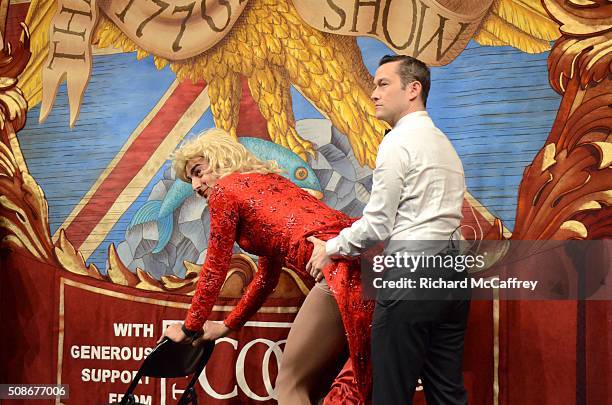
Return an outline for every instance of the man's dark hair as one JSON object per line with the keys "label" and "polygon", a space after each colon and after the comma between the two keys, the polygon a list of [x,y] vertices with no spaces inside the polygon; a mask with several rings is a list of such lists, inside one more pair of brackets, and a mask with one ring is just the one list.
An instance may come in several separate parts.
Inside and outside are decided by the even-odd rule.
{"label": "man's dark hair", "polygon": [[430,89],[430,71],[426,64],[419,60],[410,56],[402,55],[385,55],[379,62],[379,66],[393,62],[399,62],[398,71],[402,84],[402,88],[405,88],[410,82],[417,81],[421,84],[422,90],[421,96],[425,107]]}

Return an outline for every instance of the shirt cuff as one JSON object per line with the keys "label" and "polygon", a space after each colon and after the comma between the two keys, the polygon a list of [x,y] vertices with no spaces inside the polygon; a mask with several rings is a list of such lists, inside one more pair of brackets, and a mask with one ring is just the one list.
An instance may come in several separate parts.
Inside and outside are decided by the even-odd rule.
{"label": "shirt cuff", "polygon": [[184,321],[183,326],[187,329],[191,331],[196,331],[202,329],[203,325],[203,323],[201,324],[200,325],[198,321],[192,317],[188,315]]}
{"label": "shirt cuff", "polygon": [[326,254],[330,257],[336,257],[340,255],[339,253],[339,249],[337,237],[336,237],[327,241],[325,245]]}
{"label": "shirt cuff", "polygon": [[186,337],[190,338],[194,338],[201,334],[202,334],[203,331],[201,329],[199,330],[191,330],[187,328],[186,327],[184,323],[183,324],[181,327],[182,330]]}
{"label": "shirt cuff", "polygon": [[232,330],[236,330],[241,328],[243,325],[238,318],[234,317],[233,318],[230,314],[223,322],[223,324],[227,327]]}

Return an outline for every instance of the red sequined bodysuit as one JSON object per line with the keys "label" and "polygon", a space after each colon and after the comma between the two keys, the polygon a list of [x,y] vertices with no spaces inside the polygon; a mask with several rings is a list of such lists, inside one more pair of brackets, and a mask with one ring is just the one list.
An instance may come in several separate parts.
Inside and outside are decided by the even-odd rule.
{"label": "red sequined bodysuit", "polygon": [[[240,328],[258,310],[277,284],[283,266],[288,267],[304,277],[310,277],[305,269],[314,246],[305,239],[312,234],[324,240],[334,237],[344,228],[351,225],[354,220],[343,213],[332,209],[278,174],[250,174],[234,173],[219,179],[208,198],[210,217],[210,234],[207,255],[185,323],[188,330],[200,330],[210,314],[225,279],[229,266],[234,242],[249,253],[259,256],[258,270],[236,307],[224,321],[230,329]],[[356,386],[363,399],[369,397],[371,374],[369,361],[371,321],[374,303],[362,300],[359,261],[338,260],[324,269],[323,273],[338,305],[345,328]]]}

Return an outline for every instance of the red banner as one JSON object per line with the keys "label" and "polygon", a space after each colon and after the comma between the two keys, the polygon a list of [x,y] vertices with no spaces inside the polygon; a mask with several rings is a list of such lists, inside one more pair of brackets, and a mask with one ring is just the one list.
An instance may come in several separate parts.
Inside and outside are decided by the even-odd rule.
{"label": "red banner", "polygon": [[[172,322],[183,320],[188,305],[184,296],[165,299],[159,294],[143,294],[139,291],[127,293],[111,288],[100,287],[65,277],[60,277],[57,351],[60,359],[57,365],[58,383],[68,383],[71,387],[70,403],[80,404],[119,401],[144,358],[148,354],[165,327]],[[265,403],[275,398],[274,385],[286,337],[298,307],[285,302],[283,306],[274,306],[274,302],[269,302],[258,315],[239,331],[218,341],[213,356],[199,379],[198,391],[203,403],[210,404],[234,402],[245,403],[252,401]],[[176,404],[189,379],[155,379],[143,378],[137,390],[139,401],[144,404]],[[211,319],[223,319],[227,311],[233,308],[234,300],[224,300],[217,304]]]}

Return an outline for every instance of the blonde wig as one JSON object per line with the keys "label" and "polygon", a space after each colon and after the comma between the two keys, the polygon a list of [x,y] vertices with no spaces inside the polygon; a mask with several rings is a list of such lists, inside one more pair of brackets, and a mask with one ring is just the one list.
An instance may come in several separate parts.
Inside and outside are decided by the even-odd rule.
{"label": "blonde wig", "polygon": [[282,171],[275,161],[263,161],[258,158],[224,130],[216,128],[212,128],[183,143],[172,155],[172,165],[177,177],[186,182],[190,182],[186,168],[187,162],[194,158],[203,158],[208,162],[210,172],[219,178],[235,172],[246,173],[281,173]]}

